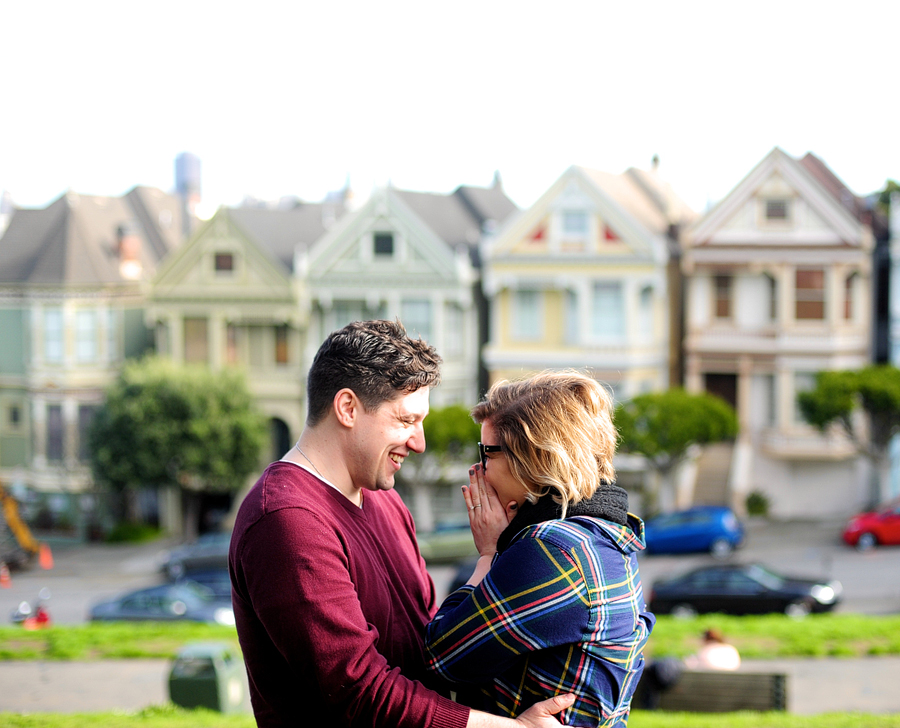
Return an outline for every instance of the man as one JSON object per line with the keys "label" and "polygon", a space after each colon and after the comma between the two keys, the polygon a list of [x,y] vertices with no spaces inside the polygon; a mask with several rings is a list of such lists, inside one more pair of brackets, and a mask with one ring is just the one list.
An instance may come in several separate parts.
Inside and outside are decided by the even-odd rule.
{"label": "man", "polygon": [[515,721],[469,710],[425,686],[432,679],[424,669],[423,629],[436,610],[434,588],[417,548],[412,518],[393,488],[395,476],[408,454],[426,449],[422,424],[428,412],[428,391],[440,381],[440,357],[426,342],[409,338],[399,322],[356,322],[332,333],[320,347],[308,375],[307,423],[296,445],[281,460],[269,466],[241,505],[233,532],[229,561],[238,633],[248,672],[254,713],[259,726],[444,728],[559,725],[553,715],[571,704],[572,696],[561,696],[534,706]]}

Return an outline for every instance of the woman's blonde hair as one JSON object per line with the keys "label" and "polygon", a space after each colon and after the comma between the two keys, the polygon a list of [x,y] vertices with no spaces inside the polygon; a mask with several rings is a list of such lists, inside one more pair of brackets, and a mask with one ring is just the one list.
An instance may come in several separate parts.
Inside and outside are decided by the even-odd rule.
{"label": "woman's blonde hair", "polygon": [[513,475],[524,484],[528,499],[533,502],[547,493],[552,493],[556,502],[562,505],[564,516],[568,505],[591,497],[603,482],[613,483],[615,474],[612,462],[617,442],[617,433],[612,421],[612,400],[606,389],[594,379],[580,372],[569,370],[556,372],[548,371],[518,381],[500,381],[493,385],[483,399],[471,412],[477,423],[489,421],[497,434]]}

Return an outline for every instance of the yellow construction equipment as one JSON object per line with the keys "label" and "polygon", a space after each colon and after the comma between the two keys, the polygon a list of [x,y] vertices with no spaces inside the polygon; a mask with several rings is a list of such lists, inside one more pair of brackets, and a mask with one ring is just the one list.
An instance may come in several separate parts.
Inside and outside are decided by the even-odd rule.
{"label": "yellow construction equipment", "polygon": [[9,539],[0,539],[0,561],[4,561],[12,568],[25,566],[35,556],[41,551],[41,545],[33,536],[27,525],[20,517],[17,501],[0,485],[0,502],[2,502],[2,509],[3,519],[17,544],[19,548],[7,548],[5,541]]}

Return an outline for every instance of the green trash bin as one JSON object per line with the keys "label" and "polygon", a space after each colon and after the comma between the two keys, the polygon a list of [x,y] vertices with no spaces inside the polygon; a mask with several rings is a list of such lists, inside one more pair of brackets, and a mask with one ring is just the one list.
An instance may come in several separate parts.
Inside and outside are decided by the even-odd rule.
{"label": "green trash bin", "polygon": [[232,647],[225,643],[211,642],[186,644],[177,655],[169,675],[169,692],[171,701],[177,705],[188,708],[202,707],[224,713],[240,712],[245,709],[244,663],[241,658]]}

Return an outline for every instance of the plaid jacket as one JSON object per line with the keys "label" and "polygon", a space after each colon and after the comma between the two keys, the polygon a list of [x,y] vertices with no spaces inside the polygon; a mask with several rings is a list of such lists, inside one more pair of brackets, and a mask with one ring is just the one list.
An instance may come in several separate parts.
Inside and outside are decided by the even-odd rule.
{"label": "plaid jacket", "polygon": [[593,517],[580,517],[547,521],[524,529],[497,559],[479,587],[465,586],[448,596],[426,631],[426,648],[429,668],[454,683],[478,687],[478,691],[460,688],[461,701],[492,713],[513,717],[540,700],[570,691],[577,696],[575,704],[560,715],[563,724],[577,726],[625,726],[632,696],[643,669],[643,649],[656,619],[646,610],[635,553],[644,548],[643,522],[631,515],[627,527]]}

